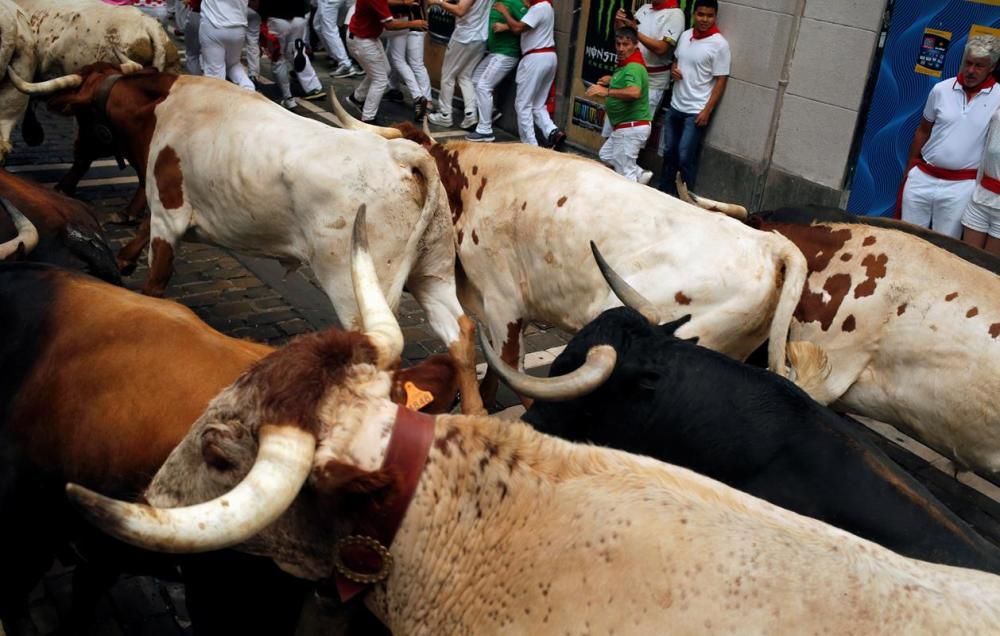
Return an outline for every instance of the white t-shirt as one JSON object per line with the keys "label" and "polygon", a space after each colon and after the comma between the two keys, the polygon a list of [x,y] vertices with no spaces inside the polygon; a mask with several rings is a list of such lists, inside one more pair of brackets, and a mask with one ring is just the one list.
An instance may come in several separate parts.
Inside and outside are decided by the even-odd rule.
{"label": "white t-shirt", "polygon": [[488,35],[488,25],[490,9],[493,5],[493,0],[475,0],[466,14],[460,17],[456,17],[454,30],[450,38],[460,43],[468,43],[486,40]]}
{"label": "white t-shirt", "polygon": [[973,196],[974,202],[994,208],[1000,208],[1000,195],[984,188],[979,184],[983,175],[1000,180],[1000,111],[996,111],[992,116],[989,126],[976,189]]}
{"label": "white t-shirt", "polygon": [[247,20],[248,0],[203,0],[201,4],[201,18],[208,21],[211,25],[217,28],[222,28],[238,26],[247,27]]}
{"label": "white t-shirt", "polygon": [[674,83],[671,107],[678,111],[689,114],[701,113],[708,101],[715,83],[715,77],[729,75],[731,64],[731,55],[728,43],[721,34],[716,34],[697,40],[692,39],[693,29],[687,29],[681,36],[675,52],[675,58],[683,79]]}
{"label": "white t-shirt", "polygon": [[936,84],[929,94],[923,114],[924,119],[934,124],[929,138],[921,152],[924,159],[933,166],[953,170],[978,168],[983,155],[987,131],[992,117],[1000,104],[1000,86],[996,85],[980,90],[969,102],[962,87],[954,76]]}
{"label": "white t-shirt", "polygon": [[[682,9],[668,9],[654,10],[651,4],[645,4],[636,11],[635,16],[639,23],[638,28],[640,33],[655,40],[665,40],[675,47],[684,29],[685,18]],[[656,55],[640,42],[639,48],[645,60],[649,77],[649,89],[655,89],[664,90],[668,87],[670,78],[669,66],[673,59],[673,52],[662,56]]]}
{"label": "white t-shirt", "polygon": [[554,32],[554,14],[551,2],[547,0],[542,0],[531,6],[520,20],[530,28],[521,34],[520,43],[522,54],[541,48],[555,47]]}

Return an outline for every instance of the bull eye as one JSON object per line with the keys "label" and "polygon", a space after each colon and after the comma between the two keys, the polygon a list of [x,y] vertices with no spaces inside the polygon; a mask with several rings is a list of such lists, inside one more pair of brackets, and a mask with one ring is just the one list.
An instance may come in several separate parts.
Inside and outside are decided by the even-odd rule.
{"label": "bull eye", "polygon": [[208,442],[203,444],[202,451],[204,461],[209,467],[219,471],[226,472],[235,468],[235,463],[228,458],[222,448],[214,443]]}
{"label": "bull eye", "polygon": [[201,436],[203,460],[209,467],[219,471],[230,471],[236,467],[237,463],[230,451],[234,450],[234,442],[242,437],[242,430],[237,427],[223,427],[208,426]]}

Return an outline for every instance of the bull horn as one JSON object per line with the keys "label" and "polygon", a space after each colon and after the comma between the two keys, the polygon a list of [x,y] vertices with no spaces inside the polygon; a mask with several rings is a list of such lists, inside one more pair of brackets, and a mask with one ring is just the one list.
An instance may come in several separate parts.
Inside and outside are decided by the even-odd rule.
{"label": "bull horn", "polygon": [[122,55],[125,61],[120,66],[121,74],[126,75],[132,74],[140,71],[144,68],[142,64],[127,57]]}
{"label": "bull horn", "polygon": [[363,122],[349,114],[340,102],[331,85],[329,96],[332,109],[334,114],[338,119],[342,127],[348,130],[367,130],[387,139],[393,139],[402,138],[404,134],[399,130],[394,128],[377,126]]}
{"label": "bull horn", "polygon": [[380,287],[376,271],[369,250],[366,225],[366,206],[362,204],[357,213],[354,223],[352,241],[351,268],[353,284],[364,332],[370,339],[378,351],[378,368],[386,369],[398,363],[403,349],[403,336],[398,323]]}
{"label": "bull horn", "polygon": [[617,357],[615,349],[608,345],[600,345],[590,348],[585,362],[581,367],[563,376],[544,378],[535,377],[516,370],[503,361],[486,339],[485,330],[480,326],[478,334],[480,344],[489,367],[495,370],[498,374],[511,389],[523,396],[550,402],[567,401],[588,394],[604,383],[614,370]]}
{"label": "bull horn", "polygon": [[0,204],[9,214],[18,233],[15,238],[0,244],[0,262],[17,252],[19,246],[23,244],[25,254],[30,253],[37,245],[39,241],[39,234],[33,223],[26,217],[8,200],[0,197]]}
{"label": "bull horn", "polygon": [[239,544],[259,533],[279,518],[290,506],[308,477],[312,466],[316,443],[315,436],[298,426],[269,424],[260,427],[258,456],[246,477],[230,491],[210,501],[181,508],[162,508],[123,502],[105,497],[76,484],[68,484],[66,488],[68,497],[77,504],[89,521],[108,534],[139,547],[168,553],[192,553],[222,549]]}
{"label": "bull horn", "polygon": [[422,129],[429,139],[435,144],[439,143],[437,139],[432,136],[427,119],[426,115],[422,122]]}
{"label": "bull horn", "polygon": [[679,170],[676,176],[676,186],[678,193],[680,199],[708,211],[718,212],[745,222],[748,218],[748,212],[746,208],[740,205],[727,203],[716,201],[696,195],[688,190],[686,184],[683,180]]}
{"label": "bull horn", "polygon": [[81,75],[77,74],[71,74],[45,81],[36,83],[26,81],[18,75],[12,66],[8,66],[7,73],[13,85],[21,92],[28,95],[47,94],[57,92],[69,88],[74,88],[82,84],[83,79]]}
{"label": "bull horn", "polygon": [[653,325],[657,326],[661,322],[655,305],[643,296],[614,271],[602,256],[595,243],[591,240],[590,244],[593,254],[602,275],[616,296],[624,305],[637,311]]}

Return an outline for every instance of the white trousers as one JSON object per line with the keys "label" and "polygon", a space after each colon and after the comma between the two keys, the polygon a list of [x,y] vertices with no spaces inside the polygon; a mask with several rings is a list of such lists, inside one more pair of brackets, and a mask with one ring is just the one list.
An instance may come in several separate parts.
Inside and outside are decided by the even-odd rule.
{"label": "white trousers", "polygon": [[431,80],[424,61],[424,55],[427,32],[420,30],[410,30],[408,36],[407,42],[406,57],[408,64],[413,71],[421,91],[421,95],[428,100],[432,99],[431,84]]}
{"label": "white trousers", "polygon": [[503,80],[517,65],[518,59],[510,56],[493,53],[488,53],[478,65],[473,75],[473,80],[476,91],[476,100],[478,112],[478,123],[475,131],[482,134],[492,134],[492,114],[494,102],[494,92],[496,88]]}
{"label": "white trousers", "polygon": [[391,68],[380,40],[376,39],[351,37],[347,41],[347,48],[351,55],[362,67],[366,71],[366,75],[354,92],[355,98],[364,101],[364,106],[362,112],[362,119],[370,120],[375,118],[382,98],[388,86],[388,76]]}
{"label": "white trousers", "polygon": [[[308,23],[304,17],[297,17],[290,21],[277,18],[268,18],[268,29],[279,41],[281,49],[281,55],[277,61],[272,61],[272,68],[283,97],[286,99],[292,96],[290,84],[290,72],[296,52],[294,43],[297,39],[306,40],[305,30]],[[303,90],[307,93],[321,88],[321,84],[307,56],[306,63],[301,72],[296,73],[297,80]]]}
{"label": "white trousers", "polygon": [[316,12],[314,20],[314,25],[319,32],[331,60],[338,65],[349,61],[345,45],[339,30],[339,19],[341,12],[346,10],[348,4],[346,0],[318,0],[316,7]]}
{"label": "white trousers", "polygon": [[[397,30],[395,31],[386,31],[385,35],[386,41],[386,51],[391,69],[403,82],[411,96],[414,100],[425,96],[423,88],[417,78],[416,70],[412,67],[408,57],[408,46],[410,30]],[[426,74],[426,68],[423,73]]]}
{"label": "white trousers", "polygon": [[176,0],[175,3],[174,16],[176,28],[182,32],[186,32],[186,25],[188,17],[193,12],[187,4],[180,0]]}
{"label": "white trousers", "polygon": [[452,112],[452,103],[456,81],[458,82],[464,102],[464,109],[466,116],[476,112],[476,98],[475,87],[472,80],[472,75],[484,53],[486,41],[478,41],[467,43],[461,43],[451,40],[447,46],[442,64],[438,111],[441,115],[450,116]]}
{"label": "white trousers", "polygon": [[188,15],[185,22],[185,47],[186,67],[189,74],[196,75],[202,75],[200,35],[200,13],[189,11]]}
{"label": "white trousers", "polygon": [[247,13],[248,24],[245,35],[244,53],[246,58],[248,74],[252,78],[257,78],[260,73],[260,37],[261,15],[249,7]]}
{"label": "white trousers", "polygon": [[609,165],[618,173],[633,181],[637,181],[642,171],[637,164],[639,152],[645,144],[651,132],[651,127],[647,125],[613,130],[607,140],[602,146],[599,152],[600,160]]}
{"label": "white trousers", "polygon": [[535,133],[536,124],[546,138],[556,127],[546,109],[546,103],[556,71],[557,57],[555,52],[544,52],[526,55],[522,57],[517,69],[516,82],[515,110],[517,115],[520,142],[538,146]]}
{"label": "white trousers", "polygon": [[656,118],[656,113],[665,92],[665,89],[656,89],[650,88],[648,91],[650,114],[651,120]]}
{"label": "white trousers", "polygon": [[976,186],[975,179],[956,181],[945,180],[930,176],[915,166],[909,171],[902,199],[902,219],[904,220],[955,238],[960,238],[962,233],[962,217],[970,201]]}
{"label": "white trousers", "polygon": [[251,91],[256,90],[241,62],[240,57],[245,37],[245,27],[241,26],[226,27],[220,28],[214,26],[207,20],[201,20],[199,27],[199,41],[201,48],[201,65],[205,76],[221,79],[228,79],[243,88]]}

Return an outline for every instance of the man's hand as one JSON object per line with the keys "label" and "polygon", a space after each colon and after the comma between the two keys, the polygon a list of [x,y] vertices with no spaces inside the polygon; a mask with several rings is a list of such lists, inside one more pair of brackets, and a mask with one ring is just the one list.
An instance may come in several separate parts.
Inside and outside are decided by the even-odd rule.
{"label": "man's hand", "polygon": [[506,18],[510,15],[508,10],[506,6],[500,2],[494,3],[494,8]]}
{"label": "man's hand", "polygon": [[602,86],[609,86],[611,80],[611,76],[609,75],[605,75],[598,79],[596,83]]}
{"label": "man's hand", "polygon": [[708,125],[712,114],[711,110],[706,108],[701,111],[697,116],[695,120],[696,126],[700,127],[704,127]]}
{"label": "man's hand", "polygon": [[682,81],[683,77],[678,64],[676,62],[671,65],[671,74],[672,78],[676,81]]}
{"label": "man's hand", "polygon": [[610,89],[602,85],[598,84],[592,84],[586,91],[586,96],[595,97],[606,97],[610,94]]}
{"label": "man's hand", "polygon": [[623,26],[627,26],[637,30],[637,22],[633,19],[630,18],[623,8],[619,8],[615,15],[615,27],[619,28]]}
{"label": "man's hand", "polygon": [[510,30],[508,25],[504,23],[500,22],[494,23],[492,28],[494,33],[500,33],[505,32]]}
{"label": "man's hand", "polygon": [[411,24],[410,29],[425,30],[429,27],[427,21],[422,19],[412,20],[411,19],[410,24]]}

